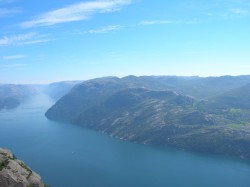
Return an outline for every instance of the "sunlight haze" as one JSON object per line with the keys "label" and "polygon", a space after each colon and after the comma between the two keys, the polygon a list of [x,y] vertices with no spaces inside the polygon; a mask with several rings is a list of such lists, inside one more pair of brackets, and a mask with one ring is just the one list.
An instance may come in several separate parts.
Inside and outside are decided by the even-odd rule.
{"label": "sunlight haze", "polygon": [[250,2],[246,0],[210,0],[206,1],[192,0],[188,1],[182,0],[171,1],[159,0],[155,1],[145,0],[93,0],[81,1],[73,0],[51,1],[45,0],[41,2],[18,0],[0,0],[0,72],[1,76],[0,83],[45,83],[64,80],[84,80],[101,76],[152,75],[207,76],[236,75],[250,74],[250,36]]}

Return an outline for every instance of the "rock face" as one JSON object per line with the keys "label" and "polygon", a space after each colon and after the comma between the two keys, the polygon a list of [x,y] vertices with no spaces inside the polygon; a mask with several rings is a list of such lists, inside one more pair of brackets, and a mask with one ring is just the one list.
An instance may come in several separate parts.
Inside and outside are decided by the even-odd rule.
{"label": "rock face", "polygon": [[38,174],[33,171],[21,161],[15,158],[12,153],[8,150],[0,148],[0,187],[45,187],[45,186],[41,180],[41,178]]}

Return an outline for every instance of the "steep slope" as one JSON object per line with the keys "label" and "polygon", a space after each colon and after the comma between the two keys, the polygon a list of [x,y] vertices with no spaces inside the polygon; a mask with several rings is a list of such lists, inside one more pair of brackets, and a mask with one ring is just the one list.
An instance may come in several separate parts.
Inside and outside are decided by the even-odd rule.
{"label": "steep slope", "polygon": [[106,99],[111,95],[117,91],[121,89],[126,87],[126,84],[120,82],[118,78],[114,77],[105,77],[105,78],[90,80],[77,85],[71,90],[69,94],[67,94],[64,96],[54,105],[46,112],[46,116],[51,119],[62,120],[67,121],[71,121],[77,117],[81,112],[97,104],[98,104]]}
{"label": "steep slope", "polygon": [[250,76],[242,76],[234,77],[230,76],[218,77],[210,77],[206,78],[194,77],[161,76],[144,76],[140,77],[132,76],[128,76],[120,79],[116,77],[107,77],[89,80],[79,84],[74,87],[69,93],[64,96],[52,107],[47,111],[46,116],[51,119],[69,121],[76,118],[81,112],[103,101],[116,92],[122,89],[130,87],[138,87],[153,90],[171,90],[181,94],[196,97],[199,99],[202,98],[213,98],[214,96],[239,87],[245,85],[246,82],[250,84]]}
{"label": "steep slope", "polygon": [[195,102],[192,98],[180,95],[177,94],[171,91],[153,91],[140,88],[129,88],[118,92],[113,95],[104,102],[82,112],[82,113],[72,122],[90,128],[110,134],[114,136],[122,137],[127,139],[132,136],[136,136],[151,132],[159,128],[163,128],[166,126],[181,126],[190,125],[196,126],[209,125],[213,125],[213,122],[206,114],[198,112],[194,107]]}
{"label": "steep slope", "polygon": [[141,143],[162,146],[166,145],[199,152],[236,155],[245,158],[250,158],[250,128],[245,126],[234,128],[227,126],[216,125],[218,120],[215,115],[199,111],[196,105],[196,101],[189,97],[183,96],[170,91],[152,91],[139,88],[131,88],[117,92],[113,95],[102,104],[91,108],[81,113],[73,123],[108,134],[115,137]]}
{"label": "steep slope", "polygon": [[[228,96],[236,98],[243,96],[245,97],[240,103],[248,102],[250,96],[248,93],[248,85],[240,87],[243,83],[247,82],[248,77],[222,77],[216,80],[222,80],[222,83],[214,83],[217,78],[210,78],[215,85],[211,92],[211,96],[207,95],[204,99],[200,100],[193,96],[206,92],[203,90],[190,96],[185,96],[181,90],[178,94],[178,89],[187,87],[186,93],[194,89],[193,85],[198,85],[193,83],[187,83],[194,80],[200,83],[201,79],[196,77],[140,77],[130,76],[119,79],[115,77],[109,77],[96,79],[83,82],[75,87],[46,112],[46,116],[50,119],[61,120],[69,122],[99,131],[120,138],[140,143],[164,146],[172,146],[184,149],[202,152],[234,155],[246,158],[250,158],[250,112],[247,108],[241,109],[235,108],[234,104],[225,101],[225,108],[221,108],[221,103],[219,98]],[[221,86],[222,90],[219,90],[220,85],[233,79],[236,83]],[[205,88],[212,87],[212,83],[202,87]],[[237,87],[237,82],[243,80]],[[218,94],[224,91],[224,95]],[[245,95],[241,92],[245,90]]]}

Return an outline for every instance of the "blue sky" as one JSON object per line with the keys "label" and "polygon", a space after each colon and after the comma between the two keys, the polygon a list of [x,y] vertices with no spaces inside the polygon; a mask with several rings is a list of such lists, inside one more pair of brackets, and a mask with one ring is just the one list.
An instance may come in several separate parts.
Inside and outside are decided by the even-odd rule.
{"label": "blue sky", "polygon": [[64,80],[84,80],[92,78],[105,76],[148,75],[180,75],[187,76],[191,75],[208,76],[233,75],[250,74],[250,0],[244,0],[177,0],[173,1],[167,0],[60,0],[49,1],[45,0],[41,1],[14,0],[0,0],[0,83],[45,83]]}

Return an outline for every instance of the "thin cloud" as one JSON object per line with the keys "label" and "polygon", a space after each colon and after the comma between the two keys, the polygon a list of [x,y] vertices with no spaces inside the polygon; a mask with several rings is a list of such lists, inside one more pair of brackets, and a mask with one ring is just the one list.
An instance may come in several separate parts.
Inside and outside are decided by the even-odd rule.
{"label": "thin cloud", "polygon": [[48,12],[45,13],[33,19],[33,20],[21,23],[20,26],[26,28],[45,26],[48,26],[63,23],[70,22],[74,22],[88,19],[91,17],[95,14],[111,12],[115,11],[120,10],[123,6],[128,5],[133,1],[131,0],[96,0],[98,1],[93,1],[83,2],[75,4],[70,5],[66,7],[55,10]]}
{"label": "thin cloud", "polygon": [[13,8],[9,9],[5,8],[0,8],[0,18],[3,17],[5,17],[13,15],[19,13],[21,13],[23,11],[19,8]]}
{"label": "thin cloud", "polygon": [[57,39],[36,39],[38,40],[34,39],[33,40],[25,41],[21,42],[20,45],[27,45],[34,44],[43,43],[50,42],[55,40]]}
{"label": "thin cloud", "polygon": [[54,40],[55,39],[49,39],[47,35],[42,35],[38,33],[34,32],[29,33],[23,34],[11,36],[6,36],[2,38],[0,38],[0,46],[18,45],[25,45],[38,43],[47,42]]}
{"label": "thin cloud", "polygon": [[13,69],[14,67],[14,69],[18,68],[22,68],[26,66],[26,64],[22,64],[18,63],[19,64],[2,64],[0,65],[0,69]]}
{"label": "thin cloud", "polygon": [[14,2],[16,0],[0,0],[0,4],[5,4]]}
{"label": "thin cloud", "polygon": [[223,10],[225,11],[215,12],[202,12],[201,14],[205,16],[217,19],[233,19],[242,18],[246,17],[250,15],[250,13],[247,9],[241,8],[230,8],[232,9]]}
{"label": "thin cloud", "polygon": [[203,21],[197,18],[193,18],[195,19],[187,20],[179,23],[190,24],[192,25],[193,24],[199,24],[203,22]]}
{"label": "thin cloud", "polygon": [[231,10],[230,8],[228,12],[232,15],[238,17],[244,17],[248,15],[249,15],[249,11],[242,8],[232,8]]}
{"label": "thin cloud", "polygon": [[163,24],[169,24],[176,23],[174,21],[166,20],[145,20],[147,21],[142,21],[138,24],[141,25],[146,26],[150,25]]}
{"label": "thin cloud", "polygon": [[103,34],[108,33],[112,31],[119,30],[124,27],[120,25],[108,25],[110,26],[103,27],[99,29],[92,29],[88,31],[87,32],[87,33],[94,34]]}
{"label": "thin cloud", "polygon": [[0,59],[5,60],[17,60],[26,58],[26,56],[25,55],[17,54],[19,55],[6,56],[2,56],[2,58]]}

